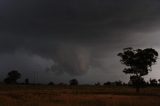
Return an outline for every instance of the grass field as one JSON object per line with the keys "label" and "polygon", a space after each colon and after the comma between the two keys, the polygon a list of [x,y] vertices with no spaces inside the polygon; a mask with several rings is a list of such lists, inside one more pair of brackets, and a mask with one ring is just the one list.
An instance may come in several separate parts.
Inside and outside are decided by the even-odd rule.
{"label": "grass field", "polygon": [[29,86],[21,85],[7,85],[3,86],[0,86],[0,106],[160,106],[160,88],[143,88],[139,94],[135,93],[135,89],[127,87],[106,87],[86,86],[79,86],[75,87],[63,86],[53,86],[27,85]]}

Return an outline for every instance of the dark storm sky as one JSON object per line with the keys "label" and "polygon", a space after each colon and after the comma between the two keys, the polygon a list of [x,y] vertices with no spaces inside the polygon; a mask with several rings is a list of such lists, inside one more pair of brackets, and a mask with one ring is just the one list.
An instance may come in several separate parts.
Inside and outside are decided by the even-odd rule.
{"label": "dark storm sky", "polygon": [[[5,77],[8,71],[15,69],[22,73],[22,80],[29,77],[33,82],[33,76],[35,72],[37,76],[37,82],[47,82],[51,81],[56,82],[67,82],[72,78],[77,78],[82,83],[93,83],[98,81],[102,82],[114,80],[120,80],[127,81],[128,77],[123,74],[122,70],[124,66],[120,64],[119,59],[116,54],[126,47],[143,48],[152,47],[159,51],[160,49],[160,30],[159,32],[160,24],[160,0],[86,0],[27,0],[23,1],[15,0],[0,0],[0,72],[1,80]],[[160,74],[159,70],[160,66],[159,61],[153,68],[153,70],[147,78],[160,78]]]}

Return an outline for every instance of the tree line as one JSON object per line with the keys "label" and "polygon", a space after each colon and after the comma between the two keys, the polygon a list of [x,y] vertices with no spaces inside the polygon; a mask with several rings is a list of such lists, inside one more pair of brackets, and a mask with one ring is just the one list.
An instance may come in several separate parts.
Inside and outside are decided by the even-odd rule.
{"label": "tree line", "polygon": [[[17,70],[13,70],[9,72],[7,76],[4,80],[4,83],[9,84],[21,84],[30,85],[35,83],[30,83],[29,79],[27,78],[25,79],[23,83],[18,83],[17,80],[21,78],[22,75]],[[133,86],[135,87],[134,83],[136,82],[132,82],[132,79],[129,79],[131,80],[127,83],[125,83],[119,80],[120,81],[108,81],[102,84],[99,82],[98,82],[92,85],[99,86]],[[145,87],[149,86],[156,87],[160,86],[160,79],[156,80],[158,79],[151,79],[147,82],[143,79],[141,82],[141,87]],[[69,81],[69,85],[71,85],[71,86],[75,86],[79,85],[79,81],[75,78],[70,80]],[[49,85],[53,85],[51,86],[55,85],[59,85],[61,86],[68,85],[68,84],[63,83],[61,82],[57,84],[55,84],[55,83],[51,81],[47,84]]]}

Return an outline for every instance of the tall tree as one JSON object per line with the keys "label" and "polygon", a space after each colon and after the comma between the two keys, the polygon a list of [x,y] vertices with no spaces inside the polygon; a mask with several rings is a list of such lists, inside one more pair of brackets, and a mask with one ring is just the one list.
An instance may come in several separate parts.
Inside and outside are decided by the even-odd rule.
{"label": "tall tree", "polygon": [[9,72],[7,78],[5,79],[4,80],[5,83],[10,84],[16,84],[18,79],[22,76],[21,75],[17,70],[13,70]]}
{"label": "tall tree", "polygon": [[130,77],[131,79],[129,80],[134,81],[134,84],[136,88],[136,91],[139,92],[141,86],[141,82],[143,78],[142,77],[146,75],[151,71],[152,71],[152,70],[151,66],[156,63],[158,56],[158,52],[154,49],[150,48],[142,49],[134,49],[130,47],[129,48],[125,48],[124,47],[123,52],[117,54],[121,57],[121,58],[120,62],[128,67],[123,70],[123,71],[125,74],[129,74],[131,75]]}
{"label": "tall tree", "polygon": [[77,79],[73,79],[69,81],[70,85],[74,86],[78,85],[78,80]]}
{"label": "tall tree", "polygon": [[158,84],[157,80],[155,79],[150,79],[149,81],[151,86],[156,87]]}

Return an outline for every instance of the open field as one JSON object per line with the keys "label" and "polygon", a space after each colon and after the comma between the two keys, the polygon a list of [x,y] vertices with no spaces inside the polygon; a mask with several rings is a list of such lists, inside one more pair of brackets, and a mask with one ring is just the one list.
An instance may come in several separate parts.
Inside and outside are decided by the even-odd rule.
{"label": "open field", "polygon": [[86,86],[79,86],[75,87],[63,86],[52,86],[28,85],[29,86],[21,85],[17,85],[11,86],[4,85],[6,86],[0,86],[0,106],[160,106],[160,88],[146,88],[142,89],[140,93],[138,94],[135,93],[135,89],[127,87],[106,87]]}

